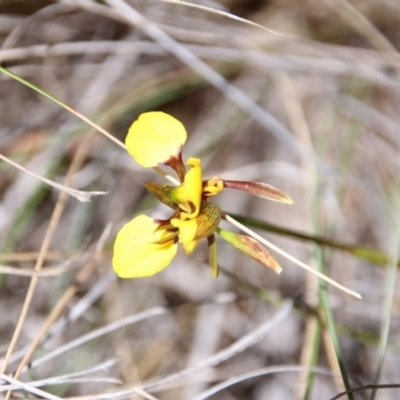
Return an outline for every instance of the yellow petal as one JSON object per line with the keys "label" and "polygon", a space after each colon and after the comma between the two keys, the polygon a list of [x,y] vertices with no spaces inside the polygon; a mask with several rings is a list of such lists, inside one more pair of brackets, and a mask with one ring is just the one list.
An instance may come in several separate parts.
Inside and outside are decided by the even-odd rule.
{"label": "yellow petal", "polygon": [[215,176],[204,183],[203,188],[203,194],[207,197],[213,196],[218,194],[219,192],[223,190],[224,186],[224,182],[220,177],[216,176]]}
{"label": "yellow petal", "polygon": [[177,243],[171,240],[163,244],[159,244],[153,243],[161,240],[171,234],[165,230],[156,230],[160,226],[151,218],[145,215],[141,215],[124,225],[117,235],[114,246],[114,253],[112,262],[114,270],[119,277],[124,278],[133,278],[150,276],[159,272],[169,265],[177,252]]}
{"label": "yellow petal", "polygon": [[179,241],[183,244],[186,254],[192,253],[198,242],[196,239],[196,235],[198,227],[198,223],[196,219],[182,220],[177,218],[171,219],[171,224],[175,227],[179,228]]}
{"label": "yellow petal", "polygon": [[200,159],[194,158],[189,158],[186,163],[191,168],[185,175],[183,184],[177,187],[171,191],[171,199],[180,206],[180,207],[185,212],[181,214],[181,219],[191,219],[197,217],[200,209],[202,194],[202,171]]}
{"label": "yellow petal", "polygon": [[187,254],[190,254],[194,249],[200,239],[208,237],[213,234],[216,230],[220,221],[221,216],[221,212],[218,206],[212,203],[204,203],[201,208],[199,214],[196,218],[183,220],[179,218],[173,218],[171,221],[171,225],[179,229],[179,240],[183,245]]}
{"label": "yellow petal", "polygon": [[169,160],[174,157],[180,156],[181,148],[185,142],[187,137],[186,131],[182,123],[173,117],[163,112],[148,112],[140,115],[138,119],[132,124],[128,132],[125,142],[128,151],[137,163],[145,167],[154,167],[161,163],[165,163]]}

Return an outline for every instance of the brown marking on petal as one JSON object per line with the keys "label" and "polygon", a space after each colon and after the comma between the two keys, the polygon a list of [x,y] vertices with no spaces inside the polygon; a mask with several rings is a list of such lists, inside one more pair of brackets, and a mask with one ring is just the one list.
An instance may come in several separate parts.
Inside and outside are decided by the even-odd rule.
{"label": "brown marking on petal", "polygon": [[[168,231],[172,231],[176,228],[171,225],[172,224],[166,223],[168,224],[161,224],[156,228],[154,232],[157,232],[163,230]],[[157,222],[156,219],[155,222]]]}
{"label": "brown marking on petal", "polygon": [[263,245],[252,237],[241,235],[228,231],[221,229],[217,229],[217,233],[225,240],[232,245],[257,261],[268,267],[272,269],[279,274],[282,270],[279,264],[275,259]]}
{"label": "brown marking on petal", "polygon": [[182,157],[182,147],[181,145],[178,151],[178,154],[174,156],[171,156],[170,159],[163,163],[163,164],[168,166],[172,168],[176,172],[181,183],[183,183],[185,174],[186,174],[186,168],[183,162]]}
{"label": "brown marking on petal", "polygon": [[215,232],[219,224],[221,217],[221,212],[219,206],[213,203],[203,203],[200,209],[199,214],[196,219],[198,227],[196,233],[195,239],[199,240],[200,239],[209,236]]}
{"label": "brown marking on petal", "polygon": [[173,209],[177,209],[178,205],[174,202],[172,201],[170,197],[170,193],[175,187],[176,186],[168,185],[160,185],[153,182],[146,182],[145,185],[148,190],[160,201],[164,204],[168,206]]}
{"label": "brown marking on petal", "polygon": [[170,224],[170,219],[165,220],[159,219],[153,219],[155,223],[156,223],[160,225],[155,229],[155,232],[163,229]]}
{"label": "brown marking on petal", "polygon": [[293,201],[290,197],[280,190],[272,186],[265,183],[259,182],[233,181],[227,180],[223,180],[224,187],[234,189],[241,190],[268,200],[275,201],[288,204],[293,204]]}
{"label": "brown marking on petal", "polygon": [[176,230],[177,231],[173,232],[170,234],[159,240],[151,242],[151,243],[156,244],[163,244],[167,243],[171,241],[174,241],[178,236],[178,231]]}
{"label": "brown marking on petal", "polygon": [[187,202],[188,207],[190,212],[189,212],[190,214],[194,212],[196,208],[195,204],[191,201]]}
{"label": "brown marking on petal", "polygon": [[274,270],[275,272],[280,273],[282,269],[277,261],[263,245],[253,238],[247,236],[243,236],[243,241],[248,248],[250,249],[250,253],[248,253],[250,256],[259,262]]}

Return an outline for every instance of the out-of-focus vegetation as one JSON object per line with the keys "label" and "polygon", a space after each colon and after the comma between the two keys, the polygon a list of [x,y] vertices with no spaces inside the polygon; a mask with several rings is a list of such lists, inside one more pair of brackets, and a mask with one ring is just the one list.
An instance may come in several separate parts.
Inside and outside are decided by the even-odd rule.
{"label": "out-of-focus vegetation", "polygon": [[[201,156],[206,177],[268,182],[292,196],[296,205],[281,205],[227,189],[215,200],[225,212],[230,213],[293,256],[363,295],[361,301],[326,285],[273,251],[284,270],[280,276],[219,241],[222,275],[215,281],[209,271],[206,245],[200,245],[190,257],[182,253],[158,276],[133,280],[118,280],[111,269],[112,246],[117,230],[133,216],[143,212],[161,218],[168,214],[143,187],[146,180],[165,182],[156,172],[139,167],[124,149],[54,101],[7,75],[0,72],[0,154],[42,177],[80,190],[108,192],[85,203],[55,190],[4,161],[0,162],[0,363],[0,398],[48,398],[198,400],[331,399],[346,388],[377,384],[400,384],[399,323],[397,268],[400,239],[400,213],[399,172],[400,6],[396,0],[326,0],[322,1],[200,0],[193,2],[104,0],[106,1],[0,1],[0,65],[57,98],[123,141],[131,123],[145,110],[163,110],[182,121],[190,134],[183,156]],[[400,389],[379,387],[348,396],[352,399],[399,399]]]}

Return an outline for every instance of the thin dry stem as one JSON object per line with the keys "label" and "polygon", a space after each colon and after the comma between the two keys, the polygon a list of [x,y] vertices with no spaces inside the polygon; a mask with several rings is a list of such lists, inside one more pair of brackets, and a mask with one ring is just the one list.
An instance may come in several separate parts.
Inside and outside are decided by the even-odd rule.
{"label": "thin dry stem", "polygon": [[[39,252],[34,251],[32,252],[20,252],[16,253],[0,254],[0,262],[17,262],[34,261],[38,258]],[[72,251],[74,252],[63,251],[59,251],[49,251],[46,255],[46,260],[52,261],[56,261],[70,258],[71,257],[75,258],[82,256],[82,252]]]}
{"label": "thin dry stem", "polygon": [[[95,255],[94,259],[87,264],[80,272],[77,276],[74,283],[68,288],[52,310],[41,328],[27,350],[17,369],[15,376],[19,376],[30,359],[42,339],[51,326],[61,314],[64,310],[66,306],[76,293],[79,288],[91,275],[96,268],[101,257],[101,253],[98,251]],[[104,246],[104,240],[99,240],[102,244]]]}
{"label": "thin dry stem", "polygon": [[52,187],[73,197],[82,202],[88,202],[92,196],[103,195],[107,194],[107,192],[97,191],[89,191],[91,192],[77,190],[66,186],[41,176],[25,168],[19,164],[13,161],[4,155],[0,154],[0,159],[20,170],[28,174],[46,184]]}
{"label": "thin dry stem", "polygon": [[177,0],[162,0],[168,3],[173,3],[178,4],[182,6],[193,8],[205,11],[209,13],[216,14],[239,22],[265,31],[274,35],[284,37],[289,37],[290,35],[280,33],[249,20],[237,16],[231,13],[213,8],[202,5],[191,3],[185,1]]}
{"label": "thin dry stem", "polygon": [[114,399],[118,397],[136,393],[138,388],[144,390],[158,390],[176,381],[190,376],[201,371],[214,366],[236,355],[258,342],[271,332],[287,318],[292,309],[292,301],[286,301],[277,313],[270,319],[239,339],[231,345],[207,358],[192,367],[153,382],[139,386],[135,386],[130,389],[126,389],[101,395],[95,395],[71,397],[63,400],[84,400],[89,398],[94,400],[109,399]]}
{"label": "thin dry stem", "polygon": [[[55,384],[64,384],[69,382],[75,378],[81,378],[86,375],[91,374],[95,372],[104,371],[108,372],[107,369],[116,364],[119,360],[112,359],[101,363],[93,367],[87,369],[72,373],[34,381],[26,383],[34,387],[40,387],[47,386]],[[11,384],[7,385],[0,385],[0,392],[19,389],[19,386]],[[115,378],[111,378],[113,383],[121,383],[117,380]],[[99,379],[108,379],[104,377],[102,378],[96,378]]]}
{"label": "thin dry stem", "polygon": [[[98,329],[92,331],[70,342],[63,345],[41,357],[33,361],[31,365],[33,368],[46,362],[79,346],[80,346],[89,341],[110,333],[128,325],[136,323],[152,317],[164,314],[168,312],[167,308],[159,307],[154,307],[144,311],[121,319],[113,322]],[[50,323],[46,321],[45,325],[49,327]],[[64,299],[63,304],[66,303]],[[59,305],[58,308],[62,308]]]}
{"label": "thin dry stem", "polygon": [[280,373],[299,372],[309,373],[311,372],[329,376],[331,374],[329,370],[322,368],[306,368],[302,366],[292,365],[278,365],[280,366],[275,366],[263,368],[258,370],[252,371],[233,377],[214,386],[213,386],[204,392],[194,398],[193,400],[204,400],[217,393],[236,384],[245,380],[255,378],[261,376],[272,374]]}
{"label": "thin dry stem", "polygon": [[221,363],[243,351],[261,340],[271,332],[287,318],[291,311],[293,305],[291,301],[286,301],[277,313],[273,317],[226,348],[214,354],[200,362],[194,366],[183,370],[177,373],[161,379],[152,383],[147,384],[143,386],[146,389],[152,389],[169,384],[174,381],[190,376],[203,370],[212,367]]}
{"label": "thin dry stem", "polygon": [[146,399],[151,400],[158,400],[157,398],[151,395],[144,390],[138,387],[136,387],[136,393],[142,396]]}
{"label": "thin dry stem", "polygon": [[[68,198],[67,193],[62,192],[59,196],[51,218],[43,241],[39,253],[34,269],[36,271],[41,270],[45,260],[46,254],[50,246],[51,239],[60,219]],[[39,277],[33,276],[30,283],[19,319],[2,365],[0,370],[3,374],[5,372],[10,358],[22,330],[35,290]],[[75,156],[69,168],[64,182],[67,186],[71,181],[73,176],[79,169],[86,153],[85,147],[81,146]],[[10,397],[10,392],[8,392],[6,396],[6,400]],[[19,373],[16,373],[15,377],[19,377]]]}
{"label": "thin dry stem", "polygon": [[310,267],[294,257],[284,251],[277,246],[268,241],[264,238],[226,214],[224,214],[224,219],[231,223],[233,225],[237,227],[241,230],[262,243],[263,244],[291,261],[309,272],[310,272],[317,276],[321,279],[343,291],[355,297],[360,299],[362,298],[360,294],[356,292],[349,289],[323,274]]}
{"label": "thin dry stem", "polygon": [[399,59],[398,51],[394,45],[373,25],[371,21],[362,14],[356,7],[346,0],[324,0],[329,2],[331,6],[333,6],[338,15],[343,19],[353,28],[362,35],[378,50],[394,54]]}
{"label": "thin dry stem", "polygon": [[78,267],[80,265],[76,264],[74,265],[68,262],[58,266],[48,267],[43,270],[38,270],[36,271],[31,269],[23,268],[12,267],[3,265],[0,265],[0,274],[5,274],[10,275],[30,277],[36,276],[37,277],[52,277],[57,276]]}
{"label": "thin dry stem", "polygon": [[5,374],[0,372],[0,379],[1,379],[18,387],[28,392],[49,400],[62,400],[60,397],[52,395],[42,390],[36,388],[28,384],[26,384],[14,378],[12,378]]}
{"label": "thin dry stem", "polygon": [[[297,151],[308,153],[306,149],[294,139],[290,131],[285,127],[273,116],[257,104],[241,90],[231,84],[222,76],[186,48],[172,38],[157,26],[145,18],[137,11],[129,5],[124,0],[105,0],[109,5],[131,24],[140,28],[150,37],[157,42],[165,49],[206,79],[212,85],[219,90],[229,99],[251,115],[265,128],[269,131],[279,140],[285,143],[288,147]],[[316,155],[308,154],[313,160]]]}
{"label": "thin dry stem", "polygon": [[44,20],[48,20],[57,16],[61,14],[71,12],[72,8],[70,6],[60,3],[62,4],[51,4],[37,11],[33,14],[27,17],[14,28],[9,34],[2,44],[1,49],[2,50],[14,47],[17,42],[21,39],[26,32],[33,24],[42,22]]}
{"label": "thin dry stem", "polygon": [[[59,197],[55,207],[47,229],[40,249],[39,254],[34,270],[37,271],[41,270],[45,259],[46,254],[49,249],[52,237],[58,225],[68,199],[68,195],[64,192],[62,192]],[[22,311],[4,360],[1,371],[3,372],[6,370],[9,360],[19,337],[31,303],[38,281],[39,277],[32,277],[25,299]],[[85,158],[90,148],[94,136],[89,136],[82,146],[80,146],[75,154],[67,173],[64,184],[69,185],[72,180],[75,173],[80,169]],[[22,360],[15,373],[15,378],[18,378],[24,366],[28,361],[32,355],[37,345],[40,341],[40,338],[36,339]],[[11,392],[6,393],[5,400],[9,399]]]}
{"label": "thin dry stem", "polygon": [[[310,128],[304,111],[294,85],[288,74],[283,73],[278,75],[277,83],[283,100],[283,104],[291,124],[292,129],[299,139],[310,151],[314,151],[313,146]],[[301,349],[300,360],[300,364],[304,369],[299,372],[298,386],[296,392],[296,399],[300,400],[305,398],[307,389],[307,385],[311,372],[310,365],[313,361],[313,357],[315,349],[315,343],[317,335],[320,335],[319,330],[319,322],[316,315],[311,314],[306,316],[305,326]],[[315,308],[318,304],[318,293],[319,285],[318,278],[313,274],[307,274],[305,289],[305,300],[309,306]],[[305,156],[301,160],[307,181],[307,187],[311,190],[316,184],[318,176],[317,171],[314,164],[310,162]]]}

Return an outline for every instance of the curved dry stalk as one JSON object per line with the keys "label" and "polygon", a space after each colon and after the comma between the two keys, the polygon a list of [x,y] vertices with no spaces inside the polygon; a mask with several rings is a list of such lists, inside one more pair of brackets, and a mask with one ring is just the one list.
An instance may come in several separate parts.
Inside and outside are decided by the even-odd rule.
{"label": "curved dry stalk", "polygon": [[229,83],[226,79],[204,62],[188,49],[172,38],[156,25],[152,23],[132,7],[122,0],[106,0],[110,7],[101,6],[90,1],[79,1],[69,0],[68,3],[73,4],[92,11],[104,13],[108,10],[118,14],[124,21],[138,27],[142,30],[162,47],[207,80],[212,85],[219,90],[229,99],[234,103],[247,112],[266,129],[270,132],[280,141],[284,143],[291,149],[308,155],[311,159],[315,159],[315,155],[310,153],[293,137],[292,133],[273,116],[256,103],[242,91],[235,86]]}
{"label": "curved dry stalk", "polygon": [[48,334],[51,336],[58,334],[63,331],[66,326],[76,321],[79,317],[83,315],[85,311],[89,309],[93,304],[104,292],[108,285],[112,283],[117,277],[113,271],[109,271],[106,275],[102,276],[81,299],[75,304],[73,306],[67,315],[60,318],[49,330]]}
{"label": "curved dry stalk", "polygon": [[160,390],[165,386],[170,384],[175,381],[185,378],[206,369],[214,366],[232,357],[248,348],[261,340],[265,337],[288,317],[293,307],[292,301],[287,300],[280,309],[270,320],[266,321],[255,329],[242,337],[228,347],[205,359],[193,367],[185,369],[177,373],[158,380],[154,382],[117,391],[104,394],[72,397],[63,400],[86,400],[90,398],[92,400],[99,400],[114,399],[136,393],[139,393],[143,390]]}
{"label": "curved dry stalk", "polygon": [[294,35],[282,34],[271,29],[265,27],[252,21],[240,17],[228,12],[216,9],[202,5],[179,0],[163,0],[164,2],[181,5],[185,7],[193,8],[205,11],[210,13],[215,14],[226,17],[226,18],[237,21],[250,26],[260,29],[277,36],[286,37],[293,36],[291,37],[297,38]]}
{"label": "curved dry stalk", "polygon": [[343,291],[359,299],[362,298],[360,294],[356,292],[349,289],[323,274],[307,265],[289,254],[253,231],[240,223],[233,218],[228,215],[224,213],[223,218],[227,221],[263,244],[291,261],[302,268],[315,275],[321,279]]}
{"label": "curved dry stalk", "polygon": [[[104,371],[118,362],[118,360],[114,359],[110,359],[95,366],[87,369],[72,373],[44,379],[28,382],[27,384],[33,387],[40,387],[52,385],[57,384],[62,384],[74,382],[77,382],[76,379],[81,379],[80,382],[84,379],[83,376],[91,374],[95,372]],[[94,377],[85,379],[95,379],[99,382],[121,383],[121,381],[117,379],[113,378],[101,377]],[[19,389],[18,385],[11,384],[7,385],[0,385],[0,393],[6,391]]]}
{"label": "curved dry stalk", "polygon": [[47,178],[41,176],[25,168],[19,164],[13,161],[4,155],[0,154],[0,159],[20,170],[28,174],[46,184],[52,187],[73,197],[82,202],[89,202],[92,196],[103,195],[107,194],[107,192],[97,191],[83,191],[72,188],[58,183]]}
{"label": "curved dry stalk", "polygon": [[203,370],[219,364],[224,361],[231,358],[239,353],[252,346],[264,338],[288,317],[293,307],[293,302],[289,300],[284,303],[280,309],[270,320],[266,321],[255,329],[242,337],[232,344],[224,349],[214,354],[192,367],[183,370],[177,373],[161,379],[152,383],[146,384],[141,386],[146,390],[159,388],[160,386],[164,386],[174,381],[190,376]]}
{"label": "curved dry stalk", "polygon": [[61,265],[52,267],[48,267],[43,270],[34,270],[26,268],[21,268],[13,267],[2,265],[0,265],[0,274],[1,274],[30,277],[36,276],[37,277],[52,277],[57,276],[71,270],[79,267],[78,263],[74,265],[69,262],[67,262]]}
{"label": "curved dry stalk", "polygon": [[126,149],[125,145],[106,130],[97,124],[90,120],[90,119],[62,101],[28,81],[17,75],[5,68],[0,65],[0,71],[12,78],[27,86],[41,94],[62,107],[72,114],[76,116],[94,128],[123,149]]}
{"label": "curved dry stalk", "polygon": [[393,55],[399,56],[398,51],[395,47],[380,30],[376,28],[370,20],[350,2],[346,0],[325,0],[330,6],[334,8],[335,12],[353,28],[364,37],[378,50],[389,53]]}
{"label": "curved dry stalk", "polygon": [[329,400],[336,400],[342,397],[348,396],[353,393],[358,393],[371,390],[390,389],[398,389],[400,388],[400,384],[396,383],[392,383],[394,384],[384,384],[376,385],[374,384],[366,385],[359,387],[353,388],[350,390],[344,391],[328,399]]}
{"label": "curved dry stalk", "polygon": [[[49,250],[52,237],[57,227],[67,202],[69,196],[63,191],[59,196],[44,237],[34,269],[36,271],[41,270],[44,263],[47,251]],[[31,279],[30,283],[16,328],[15,329],[5,357],[1,367],[1,372],[4,373],[8,365],[9,361],[21,332],[28,313],[39,278],[34,275]],[[83,145],[78,148],[70,165],[64,182],[67,186],[72,180],[74,175],[80,168],[90,148],[94,136],[89,136],[83,144]],[[18,378],[25,364],[31,356],[36,346],[35,346],[33,350],[27,352],[16,371],[14,377]],[[9,399],[11,392],[6,393],[5,400]],[[40,339],[36,342],[39,343]]]}
{"label": "curved dry stalk", "polygon": [[133,388],[110,393],[94,394],[87,396],[77,396],[65,398],[62,400],[112,400],[116,399],[120,397],[127,397],[131,398],[133,394],[138,394],[145,398],[149,400],[159,400],[148,393],[140,387],[133,387]]}
{"label": "curved dry stalk", "polygon": [[96,251],[94,259],[89,262],[80,272],[76,277],[75,280],[64,293],[50,313],[45,322],[23,355],[23,357],[14,375],[17,376],[21,373],[36,349],[45,334],[62,312],[68,303],[76,293],[82,283],[83,283],[89,278],[96,267],[101,256],[101,251],[110,232],[110,226],[108,225],[99,240],[96,246]]}
{"label": "curved dry stalk", "polygon": [[[76,277],[74,281],[66,290],[48,316],[38,333],[30,344],[17,352],[10,358],[10,362],[15,362],[22,359],[21,364],[25,365],[27,361],[32,355],[36,348],[43,338],[46,333],[61,314],[79,289],[81,284],[83,284],[91,275],[97,266],[97,260],[92,260],[82,268],[82,269]],[[26,369],[23,367],[21,373]],[[35,361],[30,365],[34,365]]]}
{"label": "curved dry stalk", "polygon": [[268,367],[245,373],[231,378],[216,385],[211,387],[207,390],[195,397],[193,400],[204,400],[217,393],[233,385],[248,379],[250,379],[270,374],[282,373],[295,372],[311,372],[320,374],[328,376],[332,375],[328,369],[324,368],[308,368],[300,366],[294,365],[281,365],[277,366]]}
{"label": "curved dry stalk", "polygon": [[[33,251],[32,252],[28,252],[8,253],[0,254],[0,262],[17,262],[34,261],[38,258],[39,252]],[[57,261],[71,257],[76,257],[81,256],[82,253],[76,252],[53,251],[49,251],[46,256],[46,260]]]}
{"label": "curved dry stalk", "polygon": [[95,339],[116,330],[131,324],[133,324],[158,315],[166,314],[168,310],[162,307],[154,307],[150,309],[127,317],[126,317],[95,330],[92,331],[62,346],[31,362],[31,369],[46,362],[61,354],[65,353],[87,342]]}
{"label": "curved dry stalk", "polygon": [[158,400],[157,398],[151,395],[142,389],[137,387],[136,386],[135,393],[136,393],[140,395],[146,399],[151,400]]}
{"label": "curved dry stalk", "polygon": [[[189,51],[202,58],[210,58],[223,61],[246,61],[247,66],[268,67],[270,71],[278,72],[307,71],[311,68],[318,73],[331,74],[335,76],[350,75],[369,80],[375,83],[398,88],[398,81],[379,72],[386,67],[399,68],[399,60],[387,53],[385,58],[377,58],[377,53],[359,48],[353,48],[347,53],[348,48],[343,49],[330,46],[322,47],[320,43],[313,50],[312,54],[305,55],[296,53],[283,55],[272,53],[266,53],[261,50],[222,46],[191,44],[185,46]],[[156,43],[146,40],[135,42],[124,40],[117,42],[109,40],[99,40],[97,41],[65,42],[54,44],[50,47],[44,44],[0,50],[0,62],[24,60],[31,58],[61,57],[70,55],[95,54],[128,54],[165,55],[165,51]],[[305,46],[305,50],[310,51],[309,47]]]}
{"label": "curved dry stalk", "polygon": [[37,11],[33,15],[28,16],[11,31],[5,39],[1,46],[0,50],[8,49],[13,47],[23,35],[25,31],[29,28],[31,24],[41,22],[41,20],[53,18],[61,14],[69,12],[74,9],[66,4],[60,3],[62,4],[51,4]]}
{"label": "curved dry stalk", "polygon": [[[298,400],[307,398],[310,387],[310,383],[315,375],[312,368],[316,363],[316,357],[320,344],[320,324],[317,315],[309,315],[306,316],[299,363],[303,368],[299,373],[296,394],[296,399]],[[283,72],[277,76],[277,85],[283,102],[284,108],[289,119],[293,132],[297,135],[299,139],[310,151],[314,151],[310,127],[307,120],[305,112],[292,80],[286,73]],[[305,300],[308,305],[317,309],[318,303],[319,280],[314,274],[307,274],[305,288]],[[317,180],[317,171],[313,164],[307,158],[303,158],[301,162],[305,175],[307,188],[315,187]]]}
{"label": "curved dry stalk", "polygon": [[30,393],[35,394],[45,399],[52,400],[62,400],[60,397],[52,395],[42,390],[36,388],[28,384],[22,382],[16,379],[12,378],[5,374],[0,372],[0,379],[5,381],[17,387]]}

